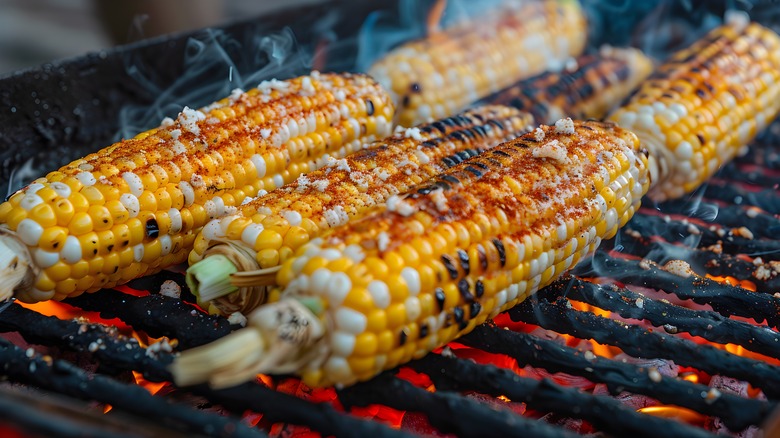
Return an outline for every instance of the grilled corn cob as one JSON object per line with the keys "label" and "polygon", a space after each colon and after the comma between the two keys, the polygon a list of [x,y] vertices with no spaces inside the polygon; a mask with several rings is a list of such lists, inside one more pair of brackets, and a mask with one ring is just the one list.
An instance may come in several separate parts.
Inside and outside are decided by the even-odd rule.
{"label": "grilled corn cob", "polygon": [[[275,284],[276,271],[300,246],[332,227],[340,225],[385,201],[390,196],[402,192],[466,158],[531,130],[533,118],[513,108],[501,106],[485,106],[466,111],[460,115],[415,128],[400,129],[395,135],[377,142],[369,148],[332,163],[327,167],[301,176],[297,180],[240,207],[238,214],[212,220],[198,237],[189,258],[188,282],[204,308],[213,303],[211,311],[228,315],[237,311],[246,313],[266,301],[266,286]],[[242,272],[232,280],[240,289],[229,284],[229,276],[222,274],[225,269],[232,272],[240,268]]]}
{"label": "grilled corn cob", "polygon": [[260,307],[249,316],[248,327],[207,346],[185,352],[173,363],[173,374],[178,384],[192,384],[207,381],[216,386],[227,386],[250,379],[257,373],[298,373],[308,385],[350,384],[424,355],[519,302],[560,275],[597,246],[602,239],[611,237],[632,216],[649,184],[646,156],[635,135],[608,122],[575,122],[570,119],[558,121],[555,127],[544,126],[514,141],[510,141],[454,167],[409,192],[407,197],[391,197],[385,210],[340,227],[300,248],[280,269],[277,280],[284,288],[278,301]]}
{"label": "grilled corn cob", "polygon": [[693,190],[708,179],[726,162],[731,159],[774,119],[780,110],[780,37],[772,31],[757,24],[741,20],[734,20],[715,29],[690,47],[675,54],[644,84],[630,102],[610,116],[611,120],[636,133],[650,153],[654,186],[649,194],[656,202],[679,197]]}
{"label": "grilled corn cob", "polygon": [[533,78],[521,81],[486,100],[491,103],[513,106],[519,109],[530,112],[538,123],[550,124],[564,117],[584,120],[591,118],[601,119],[607,115],[609,111],[616,107],[643,81],[650,75],[653,69],[653,62],[639,50],[631,48],[616,48],[605,46],[596,54],[583,55],[577,58],[561,72],[547,72]]}
{"label": "grilled corn cob", "polygon": [[391,91],[397,106],[396,122],[404,126],[411,126],[457,113],[470,104],[518,81],[546,71],[560,69],[569,57],[579,55],[584,48],[586,37],[586,22],[578,0],[535,0],[519,2],[519,6],[508,6],[487,16],[451,28],[425,39],[403,45],[386,55],[370,68],[369,73]]}
{"label": "grilled corn cob", "polygon": [[377,136],[383,137],[390,132],[393,109],[390,98],[370,77],[359,75],[315,74],[286,81],[269,80],[247,93],[236,91],[231,96],[201,110],[184,109],[175,122],[169,119],[161,126],[73,162],[20,190],[0,207],[0,301],[14,295],[27,302],[65,298],[119,284],[185,260],[199,230],[210,219],[232,213],[245,197],[255,197],[259,191],[272,189],[324,164],[328,156],[344,156]]}

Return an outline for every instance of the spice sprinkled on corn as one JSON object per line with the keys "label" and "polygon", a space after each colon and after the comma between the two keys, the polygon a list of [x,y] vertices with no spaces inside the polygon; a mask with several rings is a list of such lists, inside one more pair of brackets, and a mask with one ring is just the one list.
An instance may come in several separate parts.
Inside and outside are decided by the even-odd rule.
{"label": "spice sprinkled on corn", "polygon": [[[295,256],[284,263],[276,278],[283,288],[279,301],[262,306],[248,316],[248,326],[214,343],[188,351],[175,360],[172,369],[177,384],[184,385],[208,382],[215,386],[229,386],[251,379],[258,373],[297,373],[311,386],[352,384],[424,355],[524,299],[559,276],[596,247],[602,239],[611,238],[632,215],[649,185],[647,159],[635,135],[608,122],[573,122],[574,133],[543,125],[544,141],[530,133],[463,162],[389,203],[387,209],[342,226],[298,249]],[[560,157],[539,156],[534,152],[554,142],[566,152]]]}
{"label": "spice sprinkled on corn", "polygon": [[175,121],[168,119],[156,128],[75,161],[21,189],[0,206],[0,272],[0,301],[13,295],[26,302],[66,298],[116,285],[186,260],[198,232],[208,220],[235,213],[238,205],[246,198],[294,180],[300,174],[323,166],[329,157],[341,157],[361,148],[364,143],[389,134],[393,109],[389,95],[366,75],[315,74],[285,81],[266,81],[246,93],[238,91],[222,100],[199,110],[184,108]]}
{"label": "spice sprinkled on corn", "polygon": [[334,160],[324,168],[304,175],[287,185],[240,207],[238,213],[210,222],[198,238],[189,259],[188,282],[202,305],[222,314],[250,311],[267,300],[267,286],[274,285],[278,268],[301,246],[330,228],[337,227],[384,203],[390,197],[404,191],[442,171],[500,143],[530,131],[533,121],[532,117],[513,108],[500,106],[484,106],[467,111],[459,115],[414,128],[401,128],[393,135],[341,160]]}

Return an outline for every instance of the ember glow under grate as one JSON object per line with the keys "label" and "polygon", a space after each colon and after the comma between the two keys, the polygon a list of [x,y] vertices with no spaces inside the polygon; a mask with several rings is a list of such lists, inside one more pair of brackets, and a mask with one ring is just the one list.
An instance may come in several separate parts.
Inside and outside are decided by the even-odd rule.
{"label": "ember glow under grate", "polygon": [[[0,373],[8,382],[1,384],[3,428],[31,436],[76,436],[74,430],[94,436],[148,436],[161,433],[227,436],[304,436],[315,435],[394,437],[420,435],[497,436],[574,436],[596,432],[612,435],[702,437],[720,433],[755,437],[763,426],[768,437],[780,391],[780,241],[776,237],[780,231],[780,141],[767,136],[748,153],[723,169],[710,184],[683,200],[654,205],[649,201],[618,235],[572,272],[529,300],[436,353],[370,381],[344,389],[309,389],[293,378],[267,377],[229,389],[215,390],[202,386],[184,389],[174,388],[168,369],[175,351],[208,343],[237,328],[224,318],[206,315],[194,306],[180,273],[166,272],[121,287],[54,303],[25,306],[13,302],[0,313]],[[93,415],[39,415],[41,406],[53,413],[63,411],[49,394],[87,401],[83,410]],[[181,299],[157,294],[165,280],[174,280],[182,289]]]}

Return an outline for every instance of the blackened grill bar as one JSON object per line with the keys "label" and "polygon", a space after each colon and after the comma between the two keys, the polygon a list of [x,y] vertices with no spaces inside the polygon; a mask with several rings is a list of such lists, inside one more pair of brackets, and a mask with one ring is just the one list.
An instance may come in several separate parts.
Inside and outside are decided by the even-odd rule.
{"label": "blackened grill bar", "polygon": [[697,276],[683,277],[669,272],[656,265],[614,257],[598,250],[589,263],[597,263],[600,269],[606,268],[606,271],[596,272],[588,263],[578,266],[574,271],[574,275],[587,277],[595,274],[601,276],[608,271],[607,277],[628,284],[660,290],[677,296],[682,299],[689,299],[699,304],[709,305],[716,311],[726,316],[734,315],[752,319],[760,323],[766,321],[772,328],[777,328],[780,323],[780,298],[767,294],[757,293],[744,289]]}
{"label": "blackened grill bar", "polygon": [[[780,334],[770,329],[730,319],[716,312],[689,309],[657,300],[647,299],[643,294],[615,286],[601,286],[573,277],[561,280],[565,285],[565,294],[568,299],[580,301],[618,314],[624,318],[647,321],[657,327],[667,326],[671,329],[701,337],[711,342],[722,344],[733,343],[743,346],[747,350],[773,357],[780,357]],[[550,287],[543,292],[545,299],[550,300],[550,294],[559,291],[563,284],[556,288]]]}
{"label": "blackened grill bar", "polygon": [[662,402],[688,408],[707,415],[720,416],[728,427],[734,431],[739,431],[749,426],[762,424],[777,405],[754,399],[748,399],[725,393],[713,401],[707,400],[701,396],[709,391],[709,387],[679,379],[663,377],[656,379],[651,377],[649,369],[601,357],[588,358],[580,350],[527,334],[516,332],[485,324],[459,340],[466,345],[496,354],[504,354],[516,360],[520,366],[528,365],[542,368],[552,373],[564,373],[585,378],[591,381],[606,384],[610,391],[615,394],[625,391],[649,396]]}
{"label": "blackened grill bar", "polygon": [[538,380],[520,377],[516,373],[490,365],[478,365],[466,359],[447,358],[441,355],[430,355],[424,359],[411,363],[410,367],[431,377],[438,390],[470,390],[498,397],[503,395],[511,400],[524,400],[530,408],[540,411],[556,413],[586,420],[603,432],[620,436],[627,434],[639,437],[658,438],[658,430],[663,430],[666,437],[707,437],[712,435],[703,431],[681,423],[667,421],[661,418],[644,415],[632,410],[613,398],[586,394],[575,388],[570,388],[554,383],[547,379]]}

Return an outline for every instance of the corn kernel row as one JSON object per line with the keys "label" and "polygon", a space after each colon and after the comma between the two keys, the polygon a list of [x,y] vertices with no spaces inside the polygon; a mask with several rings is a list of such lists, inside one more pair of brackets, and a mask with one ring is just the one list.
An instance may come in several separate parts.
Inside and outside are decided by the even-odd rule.
{"label": "corn kernel row", "polygon": [[775,118],[780,110],[780,35],[758,24],[737,20],[716,28],[692,46],[673,55],[639,90],[629,103],[611,115],[610,119],[635,132],[650,151],[653,186],[649,195],[656,201],[676,198],[692,191],[707,180],[725,163],[729,161]]}
{"label": "corn kernel row", "polygon": [[578,1],[568,0],[534,0],[510,4],[485,16],[460,24],[422,40],[407,43],[392,51],[370,68],[369,73],[390,91],[397,106],[396,122],[403,126],[410,126],[456,114],[472,103],[513,84],[517,81],[550,70],[560,70],[569,57],[579,55],[584,48],[587,34],[585,17]]}
{"label": "corn kernel row", "polygon": [[178,384],[207,381],[216,386],[235,384],[260,372],[300,374],[307,385],[345,385],[371,378],[378,373],[424,355],[524,299],[539,288],[545,286],[595,248],[603,238],[609,238],[632,216],[649,185],[647,161],[634,134],[606,122],[573,122],[567,118],[506,143],[447,170],[404,196],[389,199],[385,210],[337,228],[301,248],[282,267],[276,279],[283,288],[279,301],[262,306],[249,317],[249,326],[208,346],[185,352],[174,362],[173,371]]}
{"label": "corn kernel row", "polygon": [[[341,160],[334,160],[325,168],[300,176],[297,180],[240,207],[238,213],[209,222],[197,239],[189,259],[191,265],[214,253],[230,256],[235,263],[260,269],[274,268],[285,262],[302,245],[332,227],[339,226],[383,203],[391,196],[403,192],[451,166],[507,140],[512,139],[530,130],[533,122],[532,117],[513,108],[500,106],[484,106],[467,111],[459,115],[414,128],[401,128],[393,135]],[[215,297],[205,287],[194,284],[197,279],[189,278],[203,306],[213,299],[213,311],[228,314],[236,311],[247,312],[266,300],[257,298],[267,293],[263,284],[245,287],[226,297]],[[252,261],[238,259],[254,254]],[[236,246],[245,247],[245,251],[236,251]],[[276,273],[265,274],[273,279]]]}
{"label": "corn kernel row", "polygon": [[7,250],[9,238],[25,243],[31,259],[25,268],[35,276],[33,287],[4,284],[0,289],[0,298],[5,298],[15,291],[18,299],[31,302],[69,297],[115,285],[186,260],[199,230],[209,220],[234,212],[242,201],[293,180],[301,173],[323,166],[329,156],[340,157],[361,148],[363,143],[389,134],[393,107],[389,96],[369,77],[362,75],[315,74],[285,81],[270,80],[245,93],[236,90],[232,95],[201,110],[184,109],[175,120],[166,119],[160,127],[115,144],[73,162],[28,185],[0,206],[0,225],[7,230],[0,237],[1,250]]}

